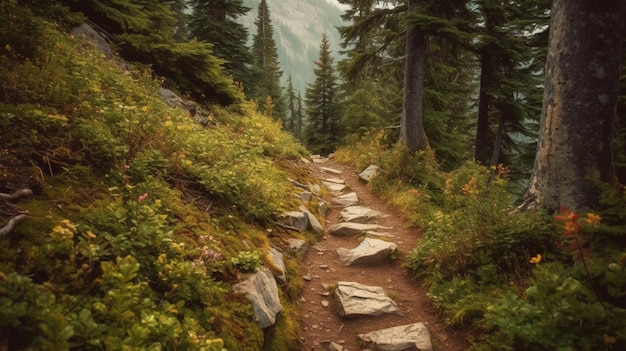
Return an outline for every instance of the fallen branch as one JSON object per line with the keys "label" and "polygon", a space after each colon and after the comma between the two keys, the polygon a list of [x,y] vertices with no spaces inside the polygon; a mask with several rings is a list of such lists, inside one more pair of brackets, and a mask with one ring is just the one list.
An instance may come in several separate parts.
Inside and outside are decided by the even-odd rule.
{"label": "fallen branch", "polygon": [[33,195],[33,191],[31,189],[25,188],[24,189],[20,189],[15,191],[14,192],[9,194],[5,193],[0,193],[0,198],[6,199],[8,200],[12,200],[24,197]]}
{"label": "fallen branch", "polygon": [[0,227],[0,238],[5,236],[11,232],[12,232],[16,225],[20,222],[24,220],[27,216],[26,214],[20,214],[16,216],[11,218],[1,229]]}

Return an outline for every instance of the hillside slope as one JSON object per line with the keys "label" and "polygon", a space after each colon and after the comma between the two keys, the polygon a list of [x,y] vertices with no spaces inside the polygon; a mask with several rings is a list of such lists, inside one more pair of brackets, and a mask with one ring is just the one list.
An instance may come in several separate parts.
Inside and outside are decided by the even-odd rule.
{"label": "hillside slope", "polygon": [[[65,349],[188,350],[290,350],[297,344],[297,324],[289,301],[298,294],[298,285],[285,285],[280,292],[283,313],[275,332],[267,334],[257,325],[250,302],[231,288],[245,273],[264,265],[271,268],[267,254],[269,247],[286,248],[286,232],[275,224],[278,213],[298,207],[293,180],[308,181],[299,164],[305,150],[275,122],[256,113],[254,107],[244,103],[229,107],[207,106],[206,126],[195,122],[186,109],[168,107],[158,93],[161,84],[147,68],[130,67],[95,50],[83,37],[73,35],[25,11],[12,18],[24,45],[18,48],[7,46],[1,54],[0,118],[1,140],[0,177],[0,349],[61,350]],[[287,277],[298,273],[298,262],[286,258]]]}

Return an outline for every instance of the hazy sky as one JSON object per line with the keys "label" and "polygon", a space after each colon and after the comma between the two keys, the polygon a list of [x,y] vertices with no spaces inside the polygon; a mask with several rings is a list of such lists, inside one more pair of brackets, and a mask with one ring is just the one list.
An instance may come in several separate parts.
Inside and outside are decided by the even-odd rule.
{"label": "hazy sky", "polygon": [[339,4],[337,0],[325,0],[329,3],[334,4],[339,7],[341,8],[345,8],[346,6],[347,5],[343,5]]}

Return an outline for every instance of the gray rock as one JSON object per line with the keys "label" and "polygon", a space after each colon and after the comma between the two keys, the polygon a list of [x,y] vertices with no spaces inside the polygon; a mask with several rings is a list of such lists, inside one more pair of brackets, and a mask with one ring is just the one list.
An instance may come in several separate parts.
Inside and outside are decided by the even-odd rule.
{"label": "gray rock", "polygon": [[107,58],[111,58],[114,56],[114,52],[106,38],[103,35],[88,24],[85,23],[72,29],[71,29],[70,33],[76,37],[83,36],[91,42],[95,47],[99,51],[103,53]]}
{"label": "gray rock", "polygon": [[431,351],[433,350],[429,331],[423,323],[419,322],[417,323],[394,327],[359,335],[360,339],[369,344],[377,351],[399,351],[408,350]]}
{"label": "gray rock", "polygon": [[343,171],[328,167],[320,167],[320,171],[321,170],[324,172],[333,174],[338,175],[342,174],[342,172]]}
{"label": "gray rock", "polygon": [[370,231],[375,231],[380,229],[384,230],[393,228],[381,226],[376,224],[367,224],[347,222],[344,222],[331,225],[329,229],[329,234],[337,236],[352,236],[364,233]]}
{"label": "gray rock", "polygon": [[352,249],[338,248],[336,251],[340,259],[346,266],[355,265],[379,265],[387,261],[393,252],[397,249],[397,244],[378,239],[370,238],[365,238],[356,248]]}
{"label": "gray rock", "polygon": [[309,247],[309,241],[293,238],[288,238],[287,241],[289,245],[290,249],[294,254],[297,257],[303,257],[306,253]]}
{"label": "gray rock", "polygon": [[382,212],[362,206],[349,206],[344,208],[340,213],[339,220],[345,222],[355,222],[364,223],[369,221],[375,219],[385,216]]}
{"label": "gray rock", "polygon": [[270,262],[279,272],[273,272],[275,277],[280,283],[285,284],[287,280],[286,275],[286,268],[283,256],[283,254],[275,248],[271,247],[268,251]]}
{"label": "gray rock", "polygon": [[342,184],[346,184],[346,180],[342,179],[334,178],[326,178],[322,180],[329,183]]}
{"label": "gray rock", "polygon": [[292,227],[301,232],[307,230],[309,227],[309,216],[305,213],[301,211],[289,211],[281,214],[280,217],[282,219],[283,223]]}
{"label": "gray rock", "polygon": [[324,181],[321,183],[331,192],[338,193],[336,192],[341,192],[347,188],[347,185],[345,184],[340,184]]}
{"label": "gray rock", "polygon": [[334,203],[341,206],[345,207],[349,206],[358,205],[360,202],[358,196],[355,191],[350,193],[346,194],[335,197],[332,201]]}
{"label": "gray rock", "polygon": [[305,207],[304,206],[300,206],[300,210],[308,217],[308,224],[307,229],[309,229],[313,230],[316,234],[321,235],[323,234],[324,230],[324,229],[317,217]]}
{"label": "gray rock", "polygon": [[364,170],[359,174],[359,178],[364,181],[368,182],[370,181],[377,176],[379,169],[379,167],[375,165],[370,165]]}
{"label": "gray rock", "polygon": [[386,314],[401,314],[400,310],[395,302],[385,294],[382,287],[370,286],[365,285],[354,282],[338,282],[337,287],[333,293],[337,303],[337,312],[339,316],[344,317],[373,316],[378,316]]}
{"label": "gray rock", "polygon": [[329,159],[321,156],[319,155],[311,155],[310,157],[313,163],[324,163],[328,162]]}
{"label": "gray rock", "polygon": [[311,184],[309,183],[308,187],[309,191],[311,191],[314,195],[319,196],[320,196],[321,190],[321,186],[318,184]]}
{"label": "gray rock", "polygon": [[326,218],[328,211],[328,206],[326,202],[324,201],[319,201],[318,208],[318,210],[320,214],[323,218]]}
{"label": "gray rock", "polygon": [[312,193],[308,191],[304,191],[298,196],[303,202],[307,202],[307,203],[311,201],[312,199],[313,194]]}
{"label": "gray rock", "polygon": [[278,293],[278,287],[271,271],[267,267],[262,267],[254,273],[245,274],[244,280],[238,283],[233,286],[233,291],[243,294],[248,298],[252,305],[256,320],[259,326],[264,329],[275,324],[277,315],[282,311],[282,307]]}

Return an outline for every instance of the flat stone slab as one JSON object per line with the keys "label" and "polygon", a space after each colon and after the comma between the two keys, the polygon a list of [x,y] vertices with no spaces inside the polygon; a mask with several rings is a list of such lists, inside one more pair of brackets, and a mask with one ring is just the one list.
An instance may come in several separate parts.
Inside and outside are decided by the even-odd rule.
{"label": "flat stone slab", "polygon": [[387,217],[382,212],[362,206],[355,205],[357,206],[350,206],[346,207],[341,211],[339,216],[339,220],[343,222],[352,222],[365,223],[373,219],[381,218],[382,217]]}
{"label": "flat stone slab", "polygon": [[353,192],[335,197],[332,201],[334,203],[344,207],[350,206],[357,205],[361,202],[360,201],[356,192]]}
{"label": "flat stone slab", "polygon": [[386,227],[375,224],[367,224],[348,222],[343,222],[341,223],[334,224],[329,228],[329,232],[331,235],[342,236],[352,236],[364,233],[371,231],[393,229],[390,227]]}
{"label": "flat stone slab", "polygon": [[338,248],[336,252],[341,260],[346,266],[355,265],[366,265],[373,266],[382,264],[389,260],[390,257],[397,248],[397,244],[378,239],[366,237],[356,248],[352,249]]}
{"label": "flat stone slab", "polygon": [[322,155],[317,154],[315,155],[310,155],[310,157],[314,164],[315,163],[324,163],[328,162],[329,158],[321,156]]}
{"label": "flat stone slab", "polygon": [[360,339],[370,345],[374,350],[387,351],[397,351],[410,350],[429,351],[433,350],[429,331],[423,323],[419,322],[417,323],[394,327],[359,335]]}
{"label": "flat stone slab", "polygon": [[321,170],[324,172],[333,174],[338,175],[342,174],[342,172],[343,171],[328,167],[320,167],[320,171]]}
{"label": "flat stone slab", "polygon": [[370,316],[378,316],[386,314],[401,314],[400,310],[395,302],[385,294],[382,287],[373,286],[369,286],[354,282],[338,282],[334,294],[337,304],[337,312],[339,316],[349,318],[349,317]]}
{"label": "flat stone slab", "polygon": [[347,185],[345,184],[341,184],[333,183],[325,181],[322,181],[322,183],[329,191],[334,192],[341,192],[347,188]]}
{"label": "flat stone slab", "polygon": [[346,184],[346,180],[345,179],[333,178],[326,178],[322,180],[330,183],[342,184]]}

